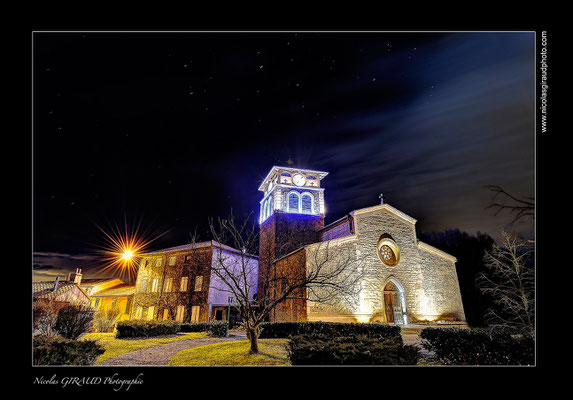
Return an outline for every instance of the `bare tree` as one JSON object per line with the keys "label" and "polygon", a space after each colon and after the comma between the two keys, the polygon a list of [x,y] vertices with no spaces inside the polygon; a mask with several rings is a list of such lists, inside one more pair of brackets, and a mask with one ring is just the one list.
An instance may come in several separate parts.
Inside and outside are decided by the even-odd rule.
{"label": "bare tree", "polygon": [[[241,223],[236,222],[232,214],[226,219],[219,218],[217,226],[210,219],[210,228],[214,240],[240,250],[240,255],[231,258],[222,247],[215,251],[212,270],[217,282],[212,284],[217,290],[226,291],[233,295],[242,322],[250,342],[250,354],[259,353],[258,341],[260,326],[279,305],[287,301],[340,302],[340,298],[355,299],[364,267],[359,261],[356,251],[348,248],[331,246],[327,243],[320,242],[307,247],[304,263],[291,263],[287,268],[279,266],[276,259],[272,258],[274,251],[264,247],[273,245],[267,241],[261,243],[260,255],[268,255],[267,264],[262,271],[262,275],[259,280],[257,272],[263,260],[253,261],[251,254],[259,254],[259,236],[254,223],[249,224],[250,215]],[[253,300],[257,288],[258,296]],[[291,240],[296,241],[295,236]]]}
{"label": "bare tree", "polygon": [[34,301],[33,310],[33,323],[34,333],[50,336],[56,335],[53,331],[53,327],[57,318],[59,309],[63,307],[63,303],[57,302],[52,299],[40,299]]}
{"label": "bare tree", "polygon": [[120,318],[122,313],[120,308],[116,305],[117,306],[108,307],[97,310],[94,316],[94,327],[97,332],[113,332],[114,329],[117,322]]}
{"label": "bare tree", "polygon": [[497,209],[495,215],[497,215],[504,210],[509,210],[515,216],[511,223],[512,224],[523,218],[530,218],[534,219],[535,203],[533,197],[523,197],[519,198],[512,195],[507,192],[499,186],[495,185],[485,186],[495,193],[492,199],[492,203],[485,208],[492,208]]}
{"label": "bare tree", "polygon": [[480,273],[476,281],[478,286],[483,293],[490,296],[495,306],[487,310],[484,319],[492,327],[499,327],[524,330],[534,334],[535,314],[535,275],[534,268],[531,262],[533,251],[531,244],[508,232],[502,231],[500,241],[494,244],[491,251],[487,251],[484,257],[484,263],[487,269],[485,273]]}

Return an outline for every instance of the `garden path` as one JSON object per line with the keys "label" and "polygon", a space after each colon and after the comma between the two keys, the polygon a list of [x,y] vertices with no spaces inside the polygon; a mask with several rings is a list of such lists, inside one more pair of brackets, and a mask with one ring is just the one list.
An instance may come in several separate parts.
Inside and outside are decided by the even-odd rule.
{"label": "garden path", "polygon": [[99,365],[106,366],[161,366],[168,365],[169,359],[174,355],[181,351],[188,349],[216,343],[238,340],[245,340],[246,336],[244,332],[231,331],[228,337],[222,338],[207,337],[181,340],[161,345],[146,348],[122,354],[116,357],[105,360]]}

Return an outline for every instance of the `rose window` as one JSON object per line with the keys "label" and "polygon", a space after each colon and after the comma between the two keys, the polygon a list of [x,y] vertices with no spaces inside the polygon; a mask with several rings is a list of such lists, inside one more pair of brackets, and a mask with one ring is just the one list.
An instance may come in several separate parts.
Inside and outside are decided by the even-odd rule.
{"label": "rose window", "polygon": [[399,260],[400,254],[399,250],[395,242],[389,238],[381,239],[378,245],[378,255],[381,261],[385,264],[389,266],[393,266],[397,264]]}

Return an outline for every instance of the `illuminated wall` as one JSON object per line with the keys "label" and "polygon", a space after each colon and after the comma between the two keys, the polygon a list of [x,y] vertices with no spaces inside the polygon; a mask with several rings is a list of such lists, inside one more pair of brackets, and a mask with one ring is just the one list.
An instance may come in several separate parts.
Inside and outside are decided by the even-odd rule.
{"label": "illuminated wall", "polygon": [[[357,268],[359,264],[365,267],[353,299],[338,297],[326,303],[307,302],[307,319],[312,321],[367,322],[387,322],[386,299],[384,289],[390,281],[399,289],[393,299],[400,299],[400,304],[395,304],[391,316],[397,319],[399,314],[403,324],[422,321],[465,321],[465,317],[455,267],[455,258],[428,245],[418,241],[415,232],[416,220],[386,204],[351,212],[356,232],[345,237],[325,241],[330,245],[329,253],[335,254],[337,247],[342,254],[355,253]],[[391,267],[383,263],[377,251],[381,237],[389,238],[399,249],[399,261]],[[307,259],[313,259],[307,254],[320,244],[306,245]],[[312,268],[312,263],[307,262],[307,269]]]}

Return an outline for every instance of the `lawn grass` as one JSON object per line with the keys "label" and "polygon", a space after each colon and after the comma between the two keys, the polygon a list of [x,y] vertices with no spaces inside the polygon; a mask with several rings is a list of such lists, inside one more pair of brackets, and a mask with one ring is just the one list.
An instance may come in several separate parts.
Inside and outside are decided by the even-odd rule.
{"label": "lawn grass", "polygon": [[180,366],[279,366],[290,365],[285,346],[289,339],[259,339],[259,346],[260,353],[255,355],[249,355],[250,344],[248,340],[235,341],[213,344],[184,350],[173,356],[169,361],[169,365]]}
{"label": "lawn grass", "polygon": [[169,343],[175,341],[189,339],[201,338],[207,335],[205,332],[197,332],[193,333],[178,333],[176,334],[150,338],[134,339],[119,339],[115,338],[115,333],[89,333],[83,336],[80,340],[95,340],[105,348],[105,353],[99,356],[96,362],[96,365],[101,363],[106,360],[120,355],[129,352],[145,348]]}

